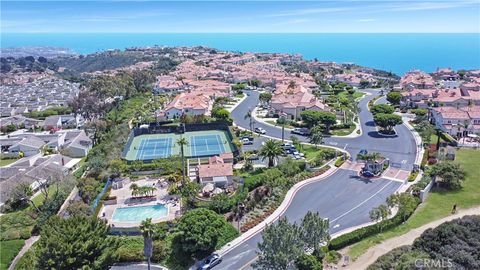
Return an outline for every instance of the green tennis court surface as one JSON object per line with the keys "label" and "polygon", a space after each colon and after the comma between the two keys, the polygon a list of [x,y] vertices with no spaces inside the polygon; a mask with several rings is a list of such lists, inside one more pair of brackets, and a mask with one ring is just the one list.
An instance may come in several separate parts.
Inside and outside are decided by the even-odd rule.
{"label": "green tennis court surface", "polygon": [[160,158],[167,158],[171,156],[180,155],[180,148],[176,143],[178,139],[182,137],[186,138],[188,145],[184,146],[185,156],[190,157],[200,157],[217,155],[222,153],[231,152],[233,148],[229,139],[224,131],[216,130],[211,130],[209,131],[203,131],[187,132],[183,134],[175,134],[171,133],[165,134],[151,134],[141,135],[134,138],[130,146],[126,155],[126,160],[152,160]]}

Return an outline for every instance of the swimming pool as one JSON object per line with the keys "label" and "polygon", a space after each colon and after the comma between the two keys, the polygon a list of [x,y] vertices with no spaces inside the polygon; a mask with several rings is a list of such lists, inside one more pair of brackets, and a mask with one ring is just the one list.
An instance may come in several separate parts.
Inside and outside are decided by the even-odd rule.
{"label": "swimming pool", "polygon": [[153,220],[168,216],[168,209],[165,205],[161,204],[156,204],[158,205],[153,205],[133,207],[118,208],[114,211],[113,216],[113,222],[139,222],[144,220],[148,218],[152,218]]}

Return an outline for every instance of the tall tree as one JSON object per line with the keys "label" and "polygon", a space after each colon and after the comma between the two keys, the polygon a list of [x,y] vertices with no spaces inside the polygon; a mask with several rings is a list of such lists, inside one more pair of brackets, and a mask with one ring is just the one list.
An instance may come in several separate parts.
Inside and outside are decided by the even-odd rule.
{"label": "tall tree", "polygon": [[140,226],[140,230],[144,239],[144,255],[146,256],[148,265],[148,270],[150,270],[151,256],[152,258],[153,248],[153,239],[152,239],[154,232],[154,228],[151,217],[146,219],[147,220],[142,221]]}
{"label": "tall tree", "polygon": [[310,130],[310,143],[314,144],[317,147],[321,144],[323,143],[323,128],[319,125],[315,126]]}
{"label": "tall tree", "polygon": [[180,146],[181,154],[182,168],[182,183],[185,184],[185,161],[184,150],[184,146],[187,146],[188,144],[188,142],[186,138],[182,137],[175,142]]}
{"label": "tall tree", "polygon": [[283,151],[278,142],[272,139],[268,139],[265,143],[261,148],[258,155],[262,156],[262,160],[263,160],[268,157],[268,165],[269,167],[273,167],[275,163],[275,161],[283,152]]}
{"label": "tall tree", "polygon": [[249,110],[244,117],[244,119],[248,119],[249,121],[249,126],[251,133],[253,133],[254,125],[254,121],[253,117],[252,112],[253,111]]}
{"label": "tall tree", "polygon": [[402,94],[401,96],[400,92],[392,91],[387,94],[387,101],[394,105],[399,105],[402,98]]}
{"label": "tall tree", "polygon": [[387,104],[376,104],[378,105],[374,105],[371,109],[372,114],[382,113],[386,114],[390,114],[394,112],[395,110],[396,109],[392,106]]}
{"label": "tall tree", "polygon": [[464,170],[457,164],[450,162],[441,162],[433,166],[429,172],[430,175],[437,177],[436,181],[440,183],[448,189],[460,189],[465,178],[466,174]]}
{"label": "tall tree", "polygon": [[109,228],[105,222],[95,217],[91,218],[80,216],[75,216],[67,219],[63,219],[57,216],[52,216],[41,229],[41,237],[35,250],[37,261],[37,267],[40,269],[57,269],[61,270],[78,269],[108,269],[111,264],[115,261],[115,252],[118,246],[117,240],[113,237],[109,237]]}
{"label": "tall tree", "polygon": [[290,224],[286,218],[281,218],[278,223],[266,227],[262,234],[263,241],[257,245],[260,252],[258,252],[258,259],[254,265],[254,268],[259,269],[279,270],[288,269],[293,266],[296,259],[304,253],[304,243],[302,239],[301,230],[296,224]]}
{"label": "tall tree", "polygon": [[382,221],[386,219],[391,212],[389,207],[383,204],[382,204],[377,207],[374,207],[369,213],[370,219],[375,222]]}
{"label": "tall tree", "polygon": [[272,94],[268,92],[264,92],[259,95],[259,99],[262,103],[267,104],[271,101],[272,98]]}
{"label": "tall tree", "polygon": [[320,245],[326,243],[330,240],[329,227],[329,223],[328,219],[321,218],[318,212],[314,213],[309,211],[302,220],[301,224],[302,232],[302,236],[307,248],[313,250],[319,250]]}
{"label": "tall tree", "polygon": [[384,130],[390,132],[393,130],[394,126],[401,124],[402,124],[402,120],[401,116],[393,114],[389,114],[379,113],[374,115],[374,120],[376,124]]}
{"label": "tall tree", "polygon": [[199,259],[213,251],[217,246],[220,240],[224,241],[236,236],[238,235],[238,233],[233,226],[226,221],[224,217],[215,213],[214,211],[203,208],[198,208],[188,212],[180,218],[174,230],[173,235],[172,246],[175,256],[183,257],[182,255],[190,256]]}

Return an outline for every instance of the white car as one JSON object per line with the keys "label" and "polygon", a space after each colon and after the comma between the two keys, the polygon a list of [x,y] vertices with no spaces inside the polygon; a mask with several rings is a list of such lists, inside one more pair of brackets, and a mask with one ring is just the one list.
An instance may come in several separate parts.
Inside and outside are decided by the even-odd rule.
{"label": "white car", "polygon": [[252,141],[247,138],[244,138],[241,140],[243,145],[252,145],[253,143],[253,141]]}
{"label": "white car", "polygon": [[255,130],[256,133],[262,134],[266,134],[266,132],[263,128],[259,127],[256,127]]}

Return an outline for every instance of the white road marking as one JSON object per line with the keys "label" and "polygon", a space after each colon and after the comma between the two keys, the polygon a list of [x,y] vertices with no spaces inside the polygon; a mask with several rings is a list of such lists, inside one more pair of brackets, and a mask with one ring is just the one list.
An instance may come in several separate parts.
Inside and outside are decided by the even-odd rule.
{"label": "white road marking", "polygon": [[348,144],[349,143],[345,144],[344,149],[345,150],[347,148]]}
{"label": "white road marking", "polygon": [[332,227],[334,228],[336,228],[340,227],[340,224],[337,224]]}
{"label": "white road marking", "polygon": [[360,207],[360,206],[364,204],[378,194],[382,191],[388,186],[394,182],[392,181],[390,181],[379,190],[369,197],[353,208],[346,212],[336,218],[330,221],[333,222],[339,219],[353,211]]}
{"label": "white road marking", "polygon": [[338,145],[338,143],[336,142],[329,142],[330,145]]}

